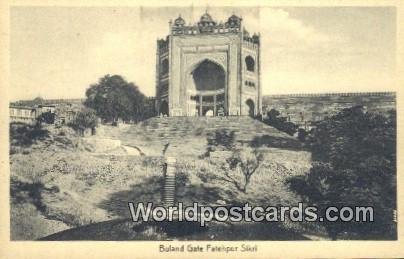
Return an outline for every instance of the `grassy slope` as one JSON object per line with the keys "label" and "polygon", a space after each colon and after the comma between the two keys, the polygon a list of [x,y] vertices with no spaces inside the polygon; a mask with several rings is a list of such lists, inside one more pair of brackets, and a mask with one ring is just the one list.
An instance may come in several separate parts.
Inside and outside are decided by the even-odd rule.
{"label": "grassy slope", "polygon": [[[99,131],[99,136],[121,139],[123,144],[137,146],[149,156],[142,157],[116,156],[109,154],[99,155],[85,151],[77,145],[67,148],[52,138],[49,145],[43,145],[44,139],[32,145],[26,154],[18,153],[11,155],[12,195],[12,239],[27,239],[38,238],[68,227],[82,226],[90,223],[128,217],[127,202],[151,201],[159,203],[161,197],[162,159],[154,156],[161,154],[165,144],[169,143],[168,155],[175,155],[178,159],[178,169],[183,180],[178,186],[178,200],[187,203],[197,201],[209,205],[219,200],[230,202],[249,202],[254,205],[294,205],[300,199],[286,187],[285,181],[289,176],[306,173],[310,165],[310,154],[302,150],[293,138],[261,123],[243,118],[241,122],[248,125],[240,129],[240,121],[196,121],[192,119],[186,122],[152,119],[140,125],[121,128],[103,126]],[[261,170],[253,176],[247,193],[240,192],[231,183],[220,181],[205,181],[200,173],[207,170],[213,173],[221,173],[206,160],[199,157],[206,151],[208,138],[215,130],[236,130],[236,141],[243,145],[257,136],[260,150],[265,154],[265,163]],[[42,226],[39,230],[37,218],[41,218]],[[286,224],[287,228],[297,228],[292,224]],[[76,136],[69,135],[64,138],[76,139]],[[50,134],[58,137],[57,131]]]}

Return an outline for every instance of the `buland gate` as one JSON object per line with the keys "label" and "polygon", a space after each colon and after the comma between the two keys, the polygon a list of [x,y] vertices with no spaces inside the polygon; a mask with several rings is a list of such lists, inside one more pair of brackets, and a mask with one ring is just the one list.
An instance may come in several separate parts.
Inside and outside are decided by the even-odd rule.
{"label": "buland gate", "polygon": [[207,116],[228,115],[254,115],[261,114],[262,106],[260,75],[260,37],[256,34],[251,36],[242,25],[242,19],[235,15],[230,16],[225,23],[218,23],[206,12],[201,17],[199,21],[193,25],[188,26],[181,16],[169,23],[170,34],[165,38],[157,41],[156,107],[158,114],[170,116]]}

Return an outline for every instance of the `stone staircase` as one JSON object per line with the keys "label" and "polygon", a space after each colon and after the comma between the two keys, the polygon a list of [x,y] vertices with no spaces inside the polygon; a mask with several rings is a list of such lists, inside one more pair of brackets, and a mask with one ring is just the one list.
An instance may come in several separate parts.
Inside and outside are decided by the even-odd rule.
{"label": "stone staircase", "polygon": [[175,162],[176,164],[176,159],[169,156],[166,160],[166,165],[164,179],[164,193],[162,199],[163,197],[163,204],[166,206],[173,206],[175,201],[175,189],[176,185],[175,181],[176,173]]}
{"label": "stone staircase", "polygon": [[[115,128],[110,128],[105,134],[112,139],[120,139],[123,145],[134,146],[138,147],[147,155],[154,155],[158,156],[163,154],[178,157],[178,155],[185,156],[198,156],[207,150],[208,140],[215,137],[216,132],[234,132],[234,141],[243,144],[248,144],[258,141],[260,147],[292,148],[297,149],[301,144],[297,139],[262,122],[246,116],[230,116],[228,117],[166,117],[162,118],[156,117],[146,120],[138,124],[119,129]],[[163,150],[168,150],[166,154]]]}
{"label": "stone staircase", "polygon": [[149,119],[141,123],[137,128],[138,134],[145,134],[152,140],[169,140],[193,137],[205,137],[219,130],[234,131],[239,141],[243,140],[248,141],[257,136],[267,135],[276,136],[287,138],[292,138],[292,137],[278,130],[259,121],[246,116],[236,116],[232,117],[176,117],[154,118]]}

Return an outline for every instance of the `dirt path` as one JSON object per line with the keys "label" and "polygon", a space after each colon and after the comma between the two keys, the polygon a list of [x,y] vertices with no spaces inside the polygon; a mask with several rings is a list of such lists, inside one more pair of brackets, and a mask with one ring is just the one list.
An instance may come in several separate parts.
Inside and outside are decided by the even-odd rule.
{"label": "dirt path", "polygon": [[139,147],[135,146],[126,145],[122,145],[122,148],[126,151],[128,155],[138,155],[142,156],[146,155]]}

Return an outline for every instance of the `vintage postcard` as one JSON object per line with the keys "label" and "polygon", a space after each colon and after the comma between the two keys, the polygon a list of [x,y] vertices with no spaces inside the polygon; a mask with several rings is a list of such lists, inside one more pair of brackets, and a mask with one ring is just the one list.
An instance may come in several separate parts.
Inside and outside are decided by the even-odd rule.
{"label": "vintage postcard", "polygon": [[2,84],[2,115],[1,220],[1,241],[0,258],[66,258],[221,257],[238,258],[278,257],[297,258],[336,257],[403,257],[402,202],[400,167],[400,114],[402,110],[402,2],[390,1],[358,2],[278,2],[258,1],[196,2],[186,1],[174,2],[156,1],[102,2],[14,1],[2,5],[2,68],[5,80]]}

